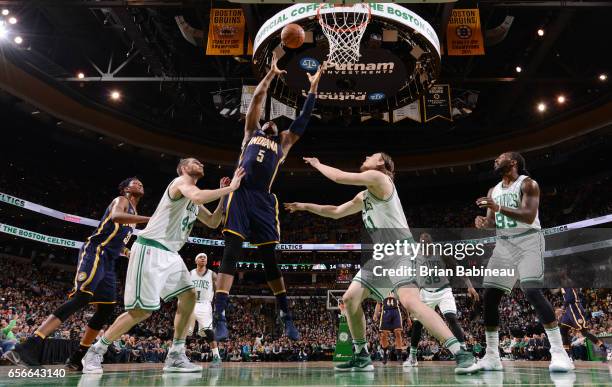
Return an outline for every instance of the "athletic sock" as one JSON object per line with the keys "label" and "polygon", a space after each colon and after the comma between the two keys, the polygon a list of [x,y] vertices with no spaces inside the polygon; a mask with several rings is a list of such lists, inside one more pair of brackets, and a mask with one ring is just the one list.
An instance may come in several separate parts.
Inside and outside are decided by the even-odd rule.
{"label": "athletic sock", "polygon": [[551,346],[551,348],[555,348],[563,350],[563,345],[561,333],[559,327],[557,326],[558,327],[550,328],[545,328],[546,333]]}
{"label": "athletic sock", "polygon": [[416,358],[417,354],[417,348],[415,347],[410,347],[410,351],[409,355],[414,358]]}
{"label": "athletic sock", "polygon": [[101,338],[92,346],[94,350],[98,353],[104,353],[107,351],[108,347],[112,342],[105,337],[104,336]]}
{"label": "athletic sock", "polygon": [[212,350],[213,356],[220,357],[218,346],[217,348],[213,348]]}
{"label": "athletic sock", "polygon": [[458,353],[461,349],[461,347],[458,340],[453,336],[445,341],[443,345],[446,348],[454,355]]}
{"label": "athletic sock", "polygon": [[275,294],[277,304],[279,308],[281,313],[281,317],[285,317],[284,316],[289,314],[288,300],[286,291],[282,291],[281,293]]}
{"label": "athletic sock", "polygon": [[486,341],[486,353],[487,353],[498,356],[499,358],[499,332],[497,329],[493,331],[489,331],[487,330],[485,331]]}
{"label": "athletic sock", "polygon": [[367,344],[365,339],[353,339],[354,350],[357,355],[358,353],[358,355],[362,353],[362,351],[365,351],[366,355],[368,353]]}
{"label": "athletic sock", "polygon": [[222,292],[218,291],[215,293],[214,312],[217,316],[225,316],[225,310],[228,304],[229,298],[229,294],[225,292]]}
{"label": "athletic sock", "polygon": [[173,339],[172,345],[169,351],[170,352],[183,352],[185,348],[185,342],[187,342],[183,339]]}

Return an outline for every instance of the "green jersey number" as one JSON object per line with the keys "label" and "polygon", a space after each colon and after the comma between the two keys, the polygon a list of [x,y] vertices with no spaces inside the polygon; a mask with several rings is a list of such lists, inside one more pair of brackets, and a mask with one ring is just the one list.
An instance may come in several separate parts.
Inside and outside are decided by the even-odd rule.
{"label": "green jersey number", "polygon": [[[433,275],[428,275],[425,280],[425,284],[428,285],[437,284],[441,282],[441,278],[440,277],[436,275],[432,276]],[[430,269],[436,268],[437,264],[428,262],[426,264],[429,270]]]}
{"label": "green jersey number", "polygon": [[182,220],[181,225],[182,223],[181,229],[182,231],[186,231],[190,232],[195,222],[195,218],[192,222],[189,222],[189,216],[187,216]]}
{"label": "green jersey number", "polygon": [[515,220],[508,217],[501,213],[496,213],[496,227],[499,228],[512,228],[517,227],[517,224]]}
{"label": "green jersey number", "polygon": [[376,230],[376,227],[373,222],[370,216],[368,215],[365,216],[364,221],[366,229],[371,230]]}

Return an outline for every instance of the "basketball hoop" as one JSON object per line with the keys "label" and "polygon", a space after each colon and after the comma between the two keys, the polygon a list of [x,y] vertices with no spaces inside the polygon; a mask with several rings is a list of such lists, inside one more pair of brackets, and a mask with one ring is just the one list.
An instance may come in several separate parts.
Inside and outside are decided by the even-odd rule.
{"label": "basketball hoop", "polygon": [[351,5],[337,5],[331,6],[327,4],[321,4],[317,10],[317,18],[322,29],[329,42],[329,52],[327,60],[329,64],[336,64],[355,63],[359,61],[360,55],[360,43],[367,26],[371,18],[371,10],[369,5],[365,3],[359,3]]}

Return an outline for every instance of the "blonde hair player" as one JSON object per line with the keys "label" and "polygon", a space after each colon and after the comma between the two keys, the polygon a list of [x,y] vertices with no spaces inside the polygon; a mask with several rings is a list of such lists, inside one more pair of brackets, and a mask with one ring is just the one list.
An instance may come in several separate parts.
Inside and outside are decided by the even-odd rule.
{"label": "blonde hair player", "polygon": [[516,269],[517,276],[484,276],[483,285],[485,289],[483,297],[485,333],[487,346],[485,355],[473,368],[488,371],[499,371],[503,369],[499,352],[499,305],[503,296],[511,291],[518,279],[527,300],[531,303],[544,327],[550,343],[551,362],[548,369],[552,372],[567,372],[575,368],[563,347],[562,338],[554,311],[551,304],[544,296],[541,289],[544,277],[544,240],[538,215],[540,196],[540,190],[537,182],[529,177],[523,156],[516,152],[505,152],[495,159],[494,170],[502,179],[495,187],[489,190],[487,196],[476,199],[476,204],[487,211],[486,216],[476,216],[475,225],[479,229],[496,228],[498,238],[487,268],[498,269]]}
{"label": "blonde hair player", "polygon": [[[364,225],[373,240],[378,237],[376,230],[386,229],[399,231],[403,239],[413,241],[393,179],[394,173],[394,163],[390,156],[381,152],[366,157],[359,173],[346,172],[321,163],[317,158],[304,158],[305,162],[316,169],[329,179],[340,184],[366,187],[351,200],[339,206],[307,203],[286,203],[285,208],[291,212],[306,211],[322,216],[337,219],[361,212]],[[418,287],[414,286],[417,278],[408,276],[399,276],[376,278],[362,268],[355,277],[343,297],[348,325],[353,338],[354,352],[351,361],[336,365],[336,371],[370,371],[374,369],[367,348],[365,318],[361,303],[369,297],[381,302],[388,291],[395,290],[401,303],[411,315],[419,319],[428,330],[454,354],[457,364],[454,372],[460,374],[473,372],[467,370],[474,365],[474,358],[472,354],[463,349],[439,315],[420,300]],[[405,256],[404,266],[412,265],[411,259]],[[376,280],[377,286],[371,284]]]}
{"label": "blonde hair player", "polygon": [[203,164],[195,158],[180,159],[177,168],[178,176],[168,186],[147,226],[139,235],[132,247],[127,271],[124,296],[124,301],[126,312],[119,316],[100,339],[88,351],[82,361],[84,373],[103,373],[101,363],[109,345],[134,326],[150,317],[152,312],[160,308],[160,298],[166,302],[175,297],[179,298],[175,317],[173,342],[165,361],[164,372],[200,372],[203,367],[191,363],[185,353],[185,340],[187,333],[187,326],[195,305],[196,296],[186,265],[178,252],[187,241],[196,219],[213,229],[221,223],[222,207],[221,200],[213,214],[202,205],[219,199],[238,189],[245,172],[242,168],[237,169],[231,181],[227,178],[221,179],[220,188],[215,190],[200,190],[196,185],[197,181],[204,176]]}
{"label": "blonde hair player", "polygon": [[210,345],[213,356],[212,361],[212,367],[218,367],[222,364],[217,343],[214,339],[212,305],[214,294],[214,285],[216,280],[217,274],[207,268],[208,256],[204,253],[198,253],[195,258],[196,268],[190,271],[191,280],[194,286],[196,294],[196,302],[194,312],[191,317],[188,330],[188,336],[191,336],[194,332],[196,321],[198,325],[198,330],[197,332],[199,336],[205,338]]}

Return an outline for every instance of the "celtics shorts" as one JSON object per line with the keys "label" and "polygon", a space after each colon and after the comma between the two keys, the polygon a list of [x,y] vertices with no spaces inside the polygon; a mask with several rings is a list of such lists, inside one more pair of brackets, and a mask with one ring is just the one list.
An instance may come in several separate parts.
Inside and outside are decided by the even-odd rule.
{"label": "celtics shorts", "polygon": [[370,291],[369,297],[381,303],[387,297],[388,293],[402,287],[418,287],[416,275],[415,276],[416,269],[415,260],[406,257],[398,256],[400,257],[386,258],[380,261],[372,260],[368,261],[353,278],[353,281],[358,283]]}
{"label": "celtics shorts", "polygon": [[156,310],[160,308],[160,299],[166,302],[184,292],[194,288],[189,272],[182,258],[178,253],[168,250],[162,245],[155,241],[139,237],[133,245],[131,250],[126,279],[124,299],[125,309],[128,310],[137,308],[147,310]]}
{"label": "celtics shorts", "polygon": [[421,289],[420,294],[422,302],[428,306],[433,309],[439,306],[440,311],[443,315],[449,313],[457,314],[457,309],[454,296],[451,288],[447,287],[440,290],[435,290],[431,291],[426,289]]}
{"label": "celtics shorts", "polygon": [[545,246],[544,237],[541,232],[530,232],[520,236],[497,240],[496,245],[488,262],[487,269],[504,269],[510,275],[485,275],[483,281],[484,288],[498,288],[507,292],[510,292],[518,280],[521,285],[525,285],[536,286],[543,285],[544,275],[544,256]]}

